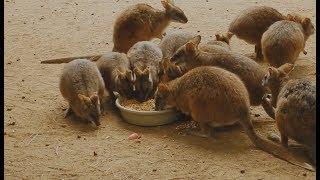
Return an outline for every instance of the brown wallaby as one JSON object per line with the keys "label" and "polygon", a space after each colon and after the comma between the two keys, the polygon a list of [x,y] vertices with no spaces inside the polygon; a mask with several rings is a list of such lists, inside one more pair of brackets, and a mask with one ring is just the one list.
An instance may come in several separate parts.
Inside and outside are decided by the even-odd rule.
{"label": "brown wallaby", "polygon": [[135,81],[135,98],[140,101],[144,101],[153,96],[157,86],[159,82],[160,66],[161,61],[163,57],[161,50],[155,43],[148,41],[140,41],[131,47],[127,54],[127,56],[136,78]]}
{"label": "brown wallaby", "polygon": [[161,49],[163,54],[163,58],[171,58],[171,57],[177,49],[186,43],[193,38],[196,34],[180,30],[176,30],[178,31],[173,31],[166,33],[166,34],[162,39],[159,45],[160,49]]}
{"label": "brown wallaby", "polygon": [[278,67],[286,63],[290,63],[294,64],[302,50],[306,55],[306,51],[304,50],[306,41],[310,35],[314,34],[315,29],[309,18],[304,18],[299,15],[292,15],[288,14],[288,20],[279,21],[271,25],[268,29],[263,35],[261,40],[262,50],[265,59],[271,66]]}
{"label": "brown wallaby", "polygon": [[69,105],[66,115],[67,116],[73,113],[82,120],[93,123],[99,126],[100,124],[99,120],[101,112],[100,102],[104,99],[105,87],[103,80],[99,71],[95,63],[85,59],[77,59],[73,61],[66,64],[63,70],[62,74],[60,78],[60,91],[63,97],[68,101]]}
{"label": "brown wallaby", "polygon": [[261,42],[261,38],[263,33],[267,30],[269,26],[278,21],[286,19],[286,17],[273,8],[265,6],[254,6],[244,10],[230,23],[229,27],[228,32],[219,36],[222,38],[229,44],[230,38],[234,35],[250,44],[255,44],[255,51],[257,59],[262,59]]}
{"label": "brown wallaby", "polygon": [[113,42],[114,44],[113,51],[121,52],[125,53],[136,43],[140,41],[147,41],[153,38],[157,38],[162,39],[164,29],[168,26],[171,21],[175,21],[181,23],[187,23],[188,20],[183,11],[172,3],[167,0],[160,0],[165,10],[158,10],[146,4],[137,4],[130,7],[122,12],[117,18],[114,25],[113,36]]}
{"label": "brown wallaby", "polygon": [[126,54],[122,53],[115,52],[111,52],[101,56],[101,58],[96,61],[97,66],[100,72],[105,83],[106,88],[108,91],[114,103],[115,98],[114,91],[118,92],[121,96],[129,98],[133,97],[134,93],[134,77],[133,73],[130,69],[130,64],[128,59],[127,58]]}
{"label": "brown wallaby", "polygon": [[316,85],[307,79],[302,78],[289,80],[288,74],[293,70],[294,66],[293,64],[286,63],[278,68],[270,67],[268,72],[263,80],[263,85],[269,87],[272,93],[272,102],[269,101],[271,106],[275,107],[275,115],[276,123],[280,133],[282,146],[288,147],[288,138],[292,138],[297,142],[307,147],[309,151],[314,164],[316,164]]}
{"label": "brown wallaby", "polygon": [[179,110],[186,114],[190,114],[193,120],[199,123],[201,131],[196,132],[192,132],[192,134],[204,137],[209,137],[212,132],[209,124],[229,124],[233,122],[239,122],[252,142],[256,147],[284,160],[301,167],[313,170],[311,166],[305,163],[300,162],[294,158],[290,152],[283,147],[261,138],[255,131],[250,118],[250,102],[248,93],[246,87],[238,76],[228,71],[218,67],[211,67],[208,66],[195,68],[189,71],[181,77],[171,81],[166,84],[160,83],[155,94],[155,104],[157,110],[161,110],[167,105],[175,107]]}
{"label": "brown wallaby", "polygon": [[168,72],[173,76],[181,76],[180,71],[184,73],[196,67],[203,66],[218,66],[238,75],[245,84],[248,90],[250,98],[250,104],[254,106],[262,105],[267,113],[270,117],[274,118],[274,114],[269,108],[263,101],[262,96],[266,93],[268,89],[262,86],[261,82],[266,72],[264,68],[257,63],[251,59],[238,53],[230,51],[205,52],[198,48],[198,46],[201,40],[201,36],[198,35],[191,40],[187,43],[179,48],[176,52],[171,59],[171,62],[175,62],[176,66],[179,66],[179,68],[173,68],[173,72]]}

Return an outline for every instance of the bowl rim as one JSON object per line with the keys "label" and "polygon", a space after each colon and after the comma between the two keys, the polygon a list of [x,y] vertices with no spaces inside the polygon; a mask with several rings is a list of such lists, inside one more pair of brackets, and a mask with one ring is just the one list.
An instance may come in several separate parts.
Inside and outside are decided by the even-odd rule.
{"label": "bowl rim", "polygon": [[156,111],[152,110],[154,111],[140,111],[129,109],[123,106],[119,103],[120,99],[123,99],[120,97],[118,97],[115,102],[116,106],[120,109],[124,110],[131,113],[145,115],[150,115],[161,114],[171,112],[175,112],[174,108],[166,109],[167,110]]}

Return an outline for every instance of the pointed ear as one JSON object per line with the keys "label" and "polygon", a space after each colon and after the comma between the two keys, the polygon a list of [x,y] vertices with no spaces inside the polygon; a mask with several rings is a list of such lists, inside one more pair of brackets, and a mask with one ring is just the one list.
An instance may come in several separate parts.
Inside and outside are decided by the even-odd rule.
{"label": "pointed ear", "polygon": [[158,87],[158,91],[162,93],[169,93],[170,91],[168,85],[164,83],[159,83]]}
{"label": "pointed ear", "polygon": [[170,2],[169,4],[168,0],[161,0],[162,6],[166,9],[164,10],[169,10],[171,7]]}
{"label": "pointed ear", "polygon": [[217,33],[215,34],[216,40],[222,39],[221,38],[220,34]]}
{"label": "pointed ear", "polygon": [[90,99],[93,104],[97,104],[99,101],[99,97],[96,91],[93,95],[91,95]]}
{"label": "pointed ear", "polygon": [[117,68],[118,78],[121,79],[125,79],[125,73],[123,73],[118,69]]}
{"label": "pointed ear", "polygon": [[127,69],[125,73],[126,78],[131,81],[133,80],[133,75],[131,70]]}
{"label": "pointed ear", "polygon": [[188,42],[186,45],[186,51],[189,53],[193,53],[193,55],[196,51],[196,50],[195,46],[193,42]]}
{"label": "pointed ear", "polygon": [[140,76],[144,73],[139,69],[141,68],[135,67],[134,70],[133,70],[136,75],[136,76]]}
{"label": "pointed ear", "polygon": [[288,63],[285,64],[279,67],[279,71],[280,70],[286,74],[289,74],[294,68],[294,64]]}
{"label": "pointed ear", "polygon": [[194,42],[194,46],[195,44],[196,46],[199,45],[200,41],[201,43],[201,37],[202,36],[198,35],[194,37],[190,40],[193,44]]}
{"label": "pointed ear", "polygon": [[310,18],[304,18],[302,22],[302,26],[305,28],[306,28],[310,25],[311,21]]}
{"label": "pointed ear", "polygon": [[278,74],[278,70],[277,69],[273,67],[269,67],[268,70],[268,71],[270,75],[270,76],[274,77]]}

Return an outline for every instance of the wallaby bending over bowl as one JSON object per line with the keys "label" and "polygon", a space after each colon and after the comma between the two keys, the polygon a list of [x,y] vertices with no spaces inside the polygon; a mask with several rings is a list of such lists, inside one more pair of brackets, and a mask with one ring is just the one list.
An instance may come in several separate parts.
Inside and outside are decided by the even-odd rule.
{"label": "wallaby bending over bowl", "polygon": [[161,72],[160,66],[162,58],[163,58],[161,50],[155,43],[148,41],[140,41],[131,47],[127,54],[131,67],[135,75],[135,98],[140,101],[144,101],[153,96],[157,86],[159,82],[159,76]]}
{"label": "wallaby bending over bowl", "polygon": [[169,24],[172,20],[181,23],[187,23],[188,20],[183,11],[172,3],[167,0],[162,0],[161,3],[165,9],[164,11],[158,10],[146,4],[137,4],[130,7],[122,12],[117,18],[114,25],[113,34],[113,42],[114,44],[113,51],[121,52],[125,53],[136,43],[140,41],[147,41],[153,38],[157,38],[162,39],[162,35],[164,30]]}
{"label": "wallaby bending over bowl", "polygon": [[228,32],[219,36],[222,38],[229,44],[230,38],[234,35],[250,44],[254,44],[255,48],[256,58],[258,59],[262,59],[261,42],[261,38],[263,33],[267,30],[269,26],[278,21],[286,19],[286,17],[273,8],[265,6],[254,6],[241,11],[240,14],[230,23],[229,27]]}
{"label": "wallaby bending over bowl", "polygon": [[155,94],[155,104],[157,110],[161,110],[167,105],[175,107],[184,113],[190,114],[193,120],[199,123],[201,131],[193,131],[192,134],[204,137],[208,137],[211,135],[212,131],[209,124],[217,124],[221,125],[225,124],[229,124],[233,122],[239,122],[252,142],[256,147],[282,159],[294,164],[305,168],[312,169],[310,165],[298,161],[283,147],[261,138],[255,131],[250,118],[250,102],[248,93],[246,87],[238,76],[228,71],[218,67],[199,67],[191,70],[182,76],[165,84],[160,83]]}
{"label": "wallaby bending over bowl", "polygon": [[105,87],[103,80],[99,71],[95,63],[85,59],[77,59],[65,65],[61,76],[59,85],[61,94],[69,103],[69,107],[67,111],[66,116],[68,116],[73,113],[79,118],[84,121],[91,122],[98,126],[100,125],[99,118],[100,120],[101,110],[103,103],[100,102],[104,99]]}
{"label": "wallaby bending over bowl", "polygon": [[176,77],[181,76],[180,72],[185,73],[190,70],[197,67],[202,66],[217,66],[227,70],[239,76],[246,86],[248,90],[250,98],[250,104],[254,106],[262,105],[267,114],[274,119],[274,114],[266,104],[262,98],[264,94],[269,90],[262,86],[261,82],[263,78],[267,71],[260,65],[254,61],[247,57],[235,52],[229,51],[205,52],[198,48],[198,46],[201,40],[201,36],[196,36],[196,37],[184,45],[180,47],[172,57],[171,62],[175,62],[175,66],[178,66],[178,68],[172,68],[171,75]]}
{"label": "wallaby bending over bowl", "polygon": [[101,58],[96,61],[97,66],[100,72],[105,83],[107,89],[111,97],[113,102],[114,102],[115,98],[116,98],[113,92],[118,92],[120,96],[124,97],[131,98],[134,96],[134,75],[132,71],[130,69],[130,64],[126,54],[122,53],[115,52],[111,52],[101,56]]}
{"label": "wallaby bending over bowl", "polygon": [[300,52],[306,53],[304,50],[306,41],[310,35],[314,34],[315,29],[309,18],[304,18],[299,15],[292,15],[288,14],[288,20],[279,21],[271,25],[268,29],[263,35],[261,40],[262,48],[262,52],[265,59],[271,66],[278,67],[286,63],[294,64],[299,56]]}
{"label": "wallaby bending over bowl", "polygon": [[310,81],[304,78],[291,80],[289,79],[288,75],[293,69],[295,65],[286,63],[278,68],[270,67],[268,72],[263,80],[263,85],[269,87],[272,93],[272,100],[269,105],[275,107],[275,120],[281,136],[281,142],[283,146],[288,147],[288,137],[305,146],[309,151],[314,164],[316,164],[316,86]]}

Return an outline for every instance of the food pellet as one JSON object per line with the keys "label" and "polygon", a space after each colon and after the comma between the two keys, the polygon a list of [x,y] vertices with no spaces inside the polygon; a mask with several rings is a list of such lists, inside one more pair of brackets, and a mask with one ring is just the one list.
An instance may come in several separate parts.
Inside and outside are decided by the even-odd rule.
{"label": "food pellet", "polygon": [[140,102],[136,100],[132,99],[126,99],[121,102],[121,105],[127,108],[132,110],[143,111],[154,111],[155,109],[155,103],[154,99],[149,99],[149,100],[144,102]]}

